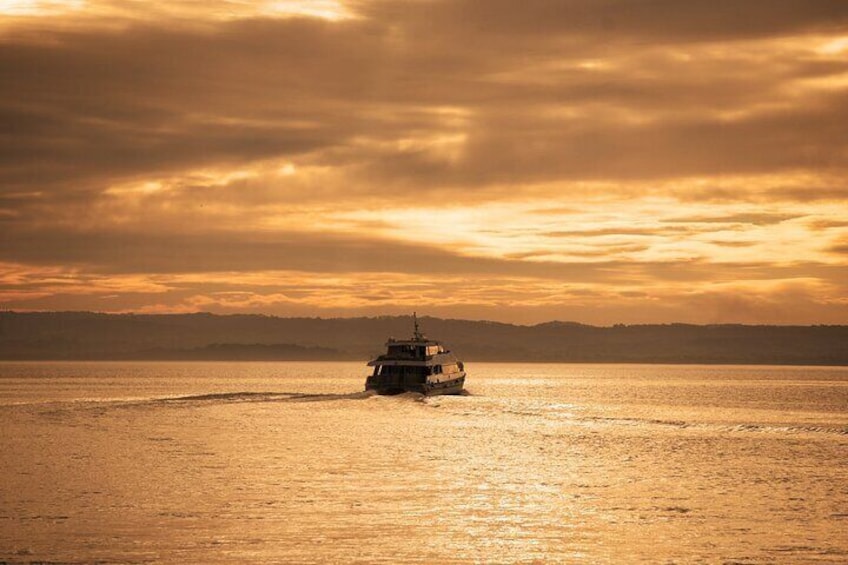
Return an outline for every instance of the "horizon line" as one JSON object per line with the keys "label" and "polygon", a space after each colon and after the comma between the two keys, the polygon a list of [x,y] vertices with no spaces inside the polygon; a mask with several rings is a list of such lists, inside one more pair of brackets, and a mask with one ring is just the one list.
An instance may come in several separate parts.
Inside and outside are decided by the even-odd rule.
{"label": "horizon line", "polygon": [[[830,323],[794,324],[726,322],[696,323],[688,322],[621,322],[605,325],[592,324],[571,320],[554,319],[536,323],[518,323],[487,319],[457,318],[444,318],[425,314],[417,317],[421,319],[431,319],[443,321],[472,322],[521,327],[536,327],[548,325],[558,325],[578,327],[610,328],[658,326],[676,326],[709,327],[722,326],[803,328],[812,327],[848,327],[848,322],[836,324]],[[201,315],[219,317],[260,317],[287,320],[321,320],[326,321],[339,320],[412,318],[414,314],[391,314],[344,316],[285,316],[255,312],[242,312],[220,313],[205,311],[181,312],[142,312],[130,311],[114,312],[90,310],[30,310],[0,309],[0,315],[5,314],[85,314],[107,316],[196,316]]]}

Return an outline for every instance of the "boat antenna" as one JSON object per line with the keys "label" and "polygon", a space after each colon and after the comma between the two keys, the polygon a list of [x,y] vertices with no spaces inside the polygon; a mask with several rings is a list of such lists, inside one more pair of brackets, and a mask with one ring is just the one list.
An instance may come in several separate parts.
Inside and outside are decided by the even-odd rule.
{"label": "boat antenna", "polygon": [[420,333],[419,328],[416,312],[413,312],[414,330],[414,339],[418,341],[422,340],[424,336]]}

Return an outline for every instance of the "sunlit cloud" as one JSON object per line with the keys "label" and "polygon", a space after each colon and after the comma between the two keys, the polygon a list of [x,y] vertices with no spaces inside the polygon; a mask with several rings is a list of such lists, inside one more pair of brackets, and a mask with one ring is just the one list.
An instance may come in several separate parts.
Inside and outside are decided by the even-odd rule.
{"label": "sunlit cloud", "polygon": [[334,0],[272,0],[264,3],[260,9],[260,13],[269,14],[297,15],[317,17],[329,20],[338,20],[351,17],[351,13],[341,2]]}
{"label": "sunlit cloud", "polygon": [[[234,19],[264,17],[311,17],[334,21],[354,16],[341,1],[333,0],[269,0],[263,1],[241,0],[211,0],[207,2],[195,2],[191,0],[178,0],[159,4],[124,2],[117,0],[0,0],[0,13],[7,16],[48,17],[83,15],[88,17],[148,19],[161,18],[181,18],[190,16],[194,18],[225,21]],[[89,25],[95,22],[87,19]]]}
{"label": "sunlit cloud", "polygon": [[843,36],[826,40],[824,43],[820,44],[817,50],[820,54],[831,56],[840,55],[846,51],[848,51],[848,36]]}
{"label": "sunlit cloud", "polygon": [[687,281],[629,280],[601,286],[589,283],[573,283],[533,277],[412,276],[394,273],[330,274],[323,276],[307,272],[278,271],[270,272],[211,272],[202,277],[191,275],[126,276],[104,279],[82,275],[64,276],[26,290],[9,289],[0,294],[4,303],[22,301],[35,307],[54,308],[56,304],[99,304],[101,310],[116,312],[188,312],[201,310],[221,313],[252,312],[286,315],[369,315],[395,313],[422,307],[434,315],[491,317],[504,308],[516,311],[513,321],[532,322],[545,313],[582,318],[593,323],[611,324],[619,320],[622,312],[656,322],[672,316],[679,321],[703,323],[720,322],[733,311],[737,321],[778,323],[789,313],[802,323],[838,321],[848,308],[842,287],[834,288],[818,279],[804,276],[743,282],[727,280],[694,287]]}
{"label": "sunlit cloud", "polygon": [[85,0],[0,0],[0,14],[7,16],[46,16],[59,15],[81,10],[85,7]]}
{"label": "sunlit cloud", "polygon": [[658,321],[805,323],[846,321],[848,146],[843,124],[848,122],[848,9],[829,0],[745,2],[731,10],[700,0],[656,10],[647,4],[530,0],[519,7],[506,1],[181,1],[155,4],[98,0],[68,2],[12,0],[0,3],[0,76],[7,87],[0,94],[0,299],[4,308],[124,311],[245,311],[293,315],[393,314],[425,306],[433,315],[485,317],[528,323],[559,317],[599,323]]}

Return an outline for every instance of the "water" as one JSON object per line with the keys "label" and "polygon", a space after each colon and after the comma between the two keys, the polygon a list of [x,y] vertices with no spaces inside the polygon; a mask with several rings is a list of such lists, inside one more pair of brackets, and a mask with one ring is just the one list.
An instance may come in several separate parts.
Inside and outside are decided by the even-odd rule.
{"label": "water", "polygon": [[848,368],[468,364],[468,396],[423,398],[414,394],[385,398],[362,393],[365,366],[354,363],[0,363],[0,563],[238,563],[492,563],[847,563],[848,552]]}

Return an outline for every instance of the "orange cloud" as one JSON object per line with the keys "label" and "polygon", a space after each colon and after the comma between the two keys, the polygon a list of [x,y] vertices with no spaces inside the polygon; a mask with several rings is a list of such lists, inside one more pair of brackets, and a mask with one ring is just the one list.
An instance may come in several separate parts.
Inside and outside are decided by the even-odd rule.
{"label": "orange cloud", "polygon": [[398,312],[425,305],[433,313],[533,322],[562,316],[583,321],[767,321],[771,323],[845,321],[848,163],[847,7],[837,0],[753,1],[728,9],[703,0],[653,3],[528,0],[519,8],[507,0],[174,2],[153,6],[103,0],[68,2],[13,0],[0,24],[0,122],[0,299],[6,308],[129,311],[187,311],[198,309],[316,315]]}

